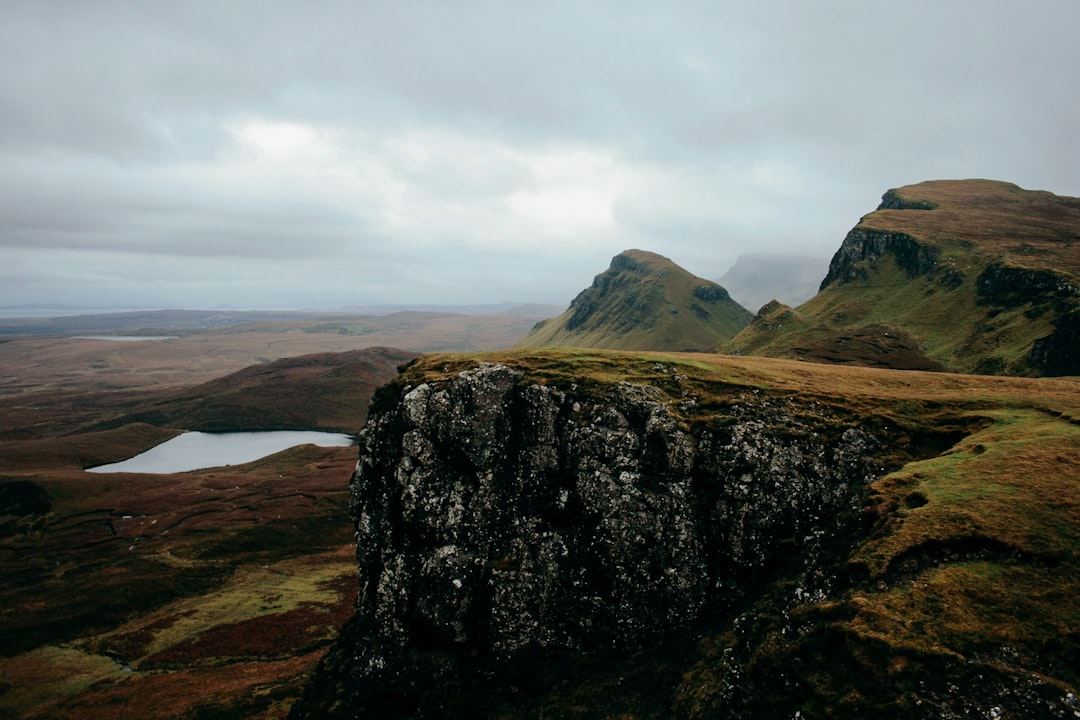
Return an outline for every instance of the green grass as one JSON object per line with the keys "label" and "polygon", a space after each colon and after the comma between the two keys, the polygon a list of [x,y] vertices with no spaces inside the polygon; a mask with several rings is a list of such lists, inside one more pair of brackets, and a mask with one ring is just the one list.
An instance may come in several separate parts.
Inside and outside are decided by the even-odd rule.
{"label": "green grass", "polygon": [[12,713],[11,717],[17,717],[27,710],[47,708],[59,699],[75,695],[102,681],[115,680],[122,677],[122,668],[110,658],[73,647],[47,645],[13,659],[0,659],[0,714]]}
{"label": "green grass", "polygon": [[800,307],[782,327],[776,328],[777,322],[767,319],[752,326],[721,348],[726,352],[757,353],[797,358],[811,343],[835,337],[835,332],[873,325],[896,326],[911,334],[927,357],[957,371],[974,372],[993,366],[1022,373],[1026,357],[1034,341],[1052,332],[1051,312],[1032,318],[1025,315],[1026,306],[1003,310],[980,305],[972,281],[954,290],[945,289],[932,277],[909,279],[892,258],[883,258],[870,273],[870,280],[834,284]]}
{"label": "green grass", "polygon": [[1025,555],[1075,563],[1080,537],[1080,426],[1032,409],[1021,410],[1006,409],[982,413],[995,422],[965,439],[953,452],[932,459],[910,464],[875,484],[881,502],[900,508],[905,497],[914,492],[927,499],[919,508],[896,510],[894,529],[889,534],[866,545],[855,558],[867,564],[873,574],[880,575],[894,558],[923,544],[976,536],[985,537]]}

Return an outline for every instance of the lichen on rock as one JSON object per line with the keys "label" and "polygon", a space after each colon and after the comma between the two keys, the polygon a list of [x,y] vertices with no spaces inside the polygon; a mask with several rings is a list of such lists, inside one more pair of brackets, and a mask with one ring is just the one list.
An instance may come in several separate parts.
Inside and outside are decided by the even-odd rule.
{"label": "lichen on rock", "polygon": [[548,651],[592,653],[635,652],[664,642],[697,623],[704,610],[734,602],[774,567],[857,515],[862,487],[875,476],[871,458],[878,441],[819,407],[800,407],[798,400],[741,394],[718,420],[682,415],[699,412],[698,405],[649,385],[618,382],[587,390],[551,386],[506,365],[481,364],[445,379],[409,384],[409,375],[381,390],[360,438],[360,459],[351,482],[351,509],[356,525],[360,587],[350,669],[353,706],[371,705],[373,692],[403,695],[454,676],[471,663],[510,665],[520,653]]}

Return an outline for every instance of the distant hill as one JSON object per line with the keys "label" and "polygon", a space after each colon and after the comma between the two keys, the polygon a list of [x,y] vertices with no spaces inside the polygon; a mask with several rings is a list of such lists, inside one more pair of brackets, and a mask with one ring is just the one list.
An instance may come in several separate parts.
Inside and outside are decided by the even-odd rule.
{"label": "distant hill", "polygon": [[327,311],[198,310],[180,309],[162,309],[99,313],[89,310],[85,313],[49,316],[39,314],[26,317],[0,317],[0,335],[67,335],[79,333],[124,333],[132,335],[154,335],[172,333],[202,332],[257,322],[290,320],[297,321],[325,316]]}
{"label": "distant hill", "polygon": [[245,430],[314,429],[356,433],[363,424],[371,396],[375,389],[397,375],[397,367],[417,357],[419,353],[384,347],[374,347],[337,353],[321,353],[284,358],[265,364],[251,366],[221,378],[180,390],[168,398],[149,404],[140,410],[104,423],[98,429],[137,422],[164,427],[217,432]]}
{"label": "distant hill", "polygon": [[693,275],[663,256],[642,250],[628,250],[613,258],[610,267],[595,278],[593,284],[574,299],[567,310],[557,317],[539,322],[517,346],[522,348],[554,346],[683,351],[706,350],[732,337],[750,321],[752,314],[732,299],[721,285]]}
{"label": "distant hill", "polygon": [[987,180],[930,181],[887,191],[876,211],[864,216],[848,234],[833,258],[818,295],[796,308],[773,302],[760,309],[750,326],[731,341],[720,345],[719,351],[909,369],[932,369],[981,374],[1054,375],[1080,374],[1080,199],[1027,190],[1012,184]]}
{"label": "distant hill", "polygon": [[735,263],[717,282],[727,289],[732,298],[748,309],[757,310],[773,299],[789,305],[799,305],[814,296],[827,272],[829,263],[829,258],[772,254],[746,254],[738,257]]}
{"label": "distant hill", "polygon": [[418,312],[481,316],[491,316],[512,317],[536,320],[547,318],[566,310],[566,304],[520,303],[507,301],[495,304],[469,305],[407,304],[387,304],[351,307],[348,311],[365,315],[382,316],[405,312]]}

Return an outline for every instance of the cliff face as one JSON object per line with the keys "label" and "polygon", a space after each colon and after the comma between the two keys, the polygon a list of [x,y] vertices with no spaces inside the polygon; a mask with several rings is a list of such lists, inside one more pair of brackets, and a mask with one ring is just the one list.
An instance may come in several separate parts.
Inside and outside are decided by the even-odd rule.
{"label": "cliff face", "polygon": [[737,392],[720,425],[688,426],[697,401],[691,396],[676,404],[656,387],[620,382],[595,390],[539,384],[521,371],[492,363],[462,372],[440,384],[392,384],[377,398],[360,440],[360,460],[350,486],[361,580],[348,705],[361,715],[407,706],[406,699],[480,661],[508,668],[522,655],[537,651],[634,652],[664,641],[696,622],[704,608],[730,606],[780,563],[803,562],[809,593],[822,536],[842,534],[853,519],[865,484],[880,470],[871,459],[881,442],[815,404]]}
{"label": "cliff face", "polygon": [[936,249],[920,243],[907,234],[885,232],[857,227],[850,231],[831,260],[828,273],[820,285],[821,291],[835,282],[849,282],[869,279],[870,275],[867,266],[874,267],[879,260],[887,256],[892,256],[901,270],[910,278],[915,278],[929,273],[936,265],[938,253]]}

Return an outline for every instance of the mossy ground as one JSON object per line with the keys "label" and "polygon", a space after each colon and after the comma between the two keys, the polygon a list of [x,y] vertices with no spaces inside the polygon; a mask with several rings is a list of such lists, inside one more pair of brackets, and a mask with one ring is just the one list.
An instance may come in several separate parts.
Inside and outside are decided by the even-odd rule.
{"label": "mossy ground", "polygon": [[30,484],[46,492],[50,506],[42,513],[22,518],[17,531],[1,539],[5,576],[0,609],[4,652],[0,660],[0,717],[50,718],[282,718],[308,674],[351,613],[356,594],[356,567],[345,503],[347,477],[355,460],[355,449],[304,446],[245,465],[170,476],[121,475],[87,476],[76,470],[14,471],[7,467],[5,483]]}

